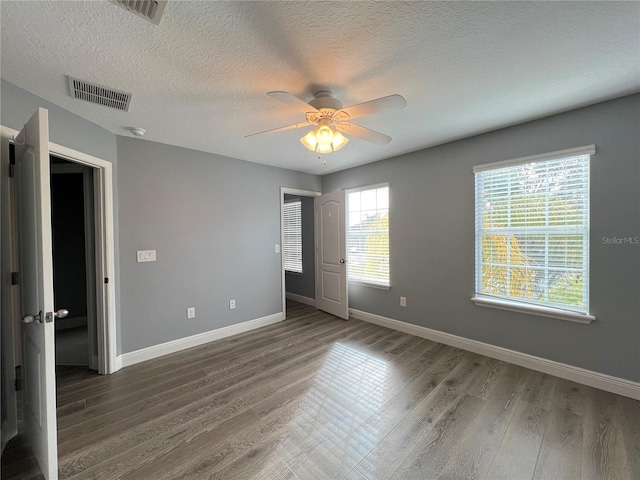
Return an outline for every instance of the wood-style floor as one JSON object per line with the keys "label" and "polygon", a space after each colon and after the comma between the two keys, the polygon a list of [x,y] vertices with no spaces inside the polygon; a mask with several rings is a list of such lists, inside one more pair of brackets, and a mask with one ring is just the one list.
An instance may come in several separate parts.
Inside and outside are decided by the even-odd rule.
{"label": "wood-style floor", "polygon": [[[126,368],[110,376],[96,376],[79,369],[66,369],[58,378],[59,474],[62,479],[189,479],[212,478],[252,479],[461,479],[640,479],[640,402],[356,320],[343,321],[302,304],[289,303],[287,321]],[[2,478],[34,478],[34,464],[20,439],[15,439],[3,454]]]}

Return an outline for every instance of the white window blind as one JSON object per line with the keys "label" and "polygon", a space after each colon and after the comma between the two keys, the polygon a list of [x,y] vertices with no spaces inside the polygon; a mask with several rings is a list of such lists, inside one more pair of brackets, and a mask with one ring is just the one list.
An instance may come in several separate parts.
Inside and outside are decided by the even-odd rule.
{"label": "white window blind", "polygon": [[384,185],[348,191],[348,221],[347,238],[348,264],[348,280],[381,286],[389,286],[389,185]]}
{"label": "white window blind", "polygon": [[283,211],[284,221],[284,242],[283,246],[284,266],[285,270],[290,272],[303,273],[302,264],[302,237],[301,214],[301,200],[285,202]]}
{"label": "white window blind", "polygon": [[531,305],[554,308],[584,314],[588,314],[589,290],[589,181],[590,154],[595,153],[595,147],[590,146],[521,160],[475,167],[476,296],[503,299]]}

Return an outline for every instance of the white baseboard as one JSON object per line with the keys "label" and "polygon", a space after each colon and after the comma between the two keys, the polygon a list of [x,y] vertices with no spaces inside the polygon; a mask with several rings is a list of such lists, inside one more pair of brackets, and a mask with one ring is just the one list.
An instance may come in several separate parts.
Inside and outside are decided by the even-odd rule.
{"label": "white baseboard", "polygon": [[292,293],[286,292],[286,298],[294,301],[315,307],[316,303],[315,298],[312,298]]}
{"label": "white baseboard", "polygon": [[131,352],[125,353],[116,358],[116,370],[128,366],[193,347],[224,338],[242,333],[279,322],[284,319],[284,314],[281,312],[271,315],[195,335],[138,350]]}
{"label": "white baseboard", "polygon": [[634,399],[640,400],[640,383],[581,368],[519,352],[478,341],[381,316],[357,310],[350,309],[350,315],[354,318],[427,339],[524,367],[579,383]]}

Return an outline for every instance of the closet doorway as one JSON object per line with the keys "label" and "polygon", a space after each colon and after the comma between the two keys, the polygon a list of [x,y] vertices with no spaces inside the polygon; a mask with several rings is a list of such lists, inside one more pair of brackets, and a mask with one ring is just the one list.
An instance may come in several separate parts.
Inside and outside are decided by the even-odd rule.
{"label": "closet doorway", "polygon": [[62,305],[70,312],[67,317],[56,320],[56,366],[86,366],[92,370],[98,370],[98,350],[96,294],[95,223],[93,168],[51,155],[50,159],[51,175],[52,236],[53,246],[54,288],[55,305]]}
{"label": "closet doorway", "polygon": [[281,221],[282,295],[282,310],[286,319],[286,300],[289,299],[315,307],[315,278],[316,274],[315,263],[316,240],[315,235],[315,197],[319,196],[320,192],[303,190],[281,187]]}

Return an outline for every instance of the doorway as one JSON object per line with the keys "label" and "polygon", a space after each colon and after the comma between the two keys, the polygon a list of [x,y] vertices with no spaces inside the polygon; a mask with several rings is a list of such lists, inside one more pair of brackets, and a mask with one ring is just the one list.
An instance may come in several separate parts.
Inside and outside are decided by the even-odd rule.
{"label": "doorway", "polygon": [[91,370],[98,370],[97,335],[95,241],[95,215],[93,201],[93,169],[50,155],[53,258],[55,304],[69,311],[68,317],[56,319],[56,367],[69,366],[85,366]]}
{"label": "doorway", "polygon": [[[53,259],[54,269],[54,292],[55,304],[69,311],[68,317],[56,319],[56,366],[85,366],[91,370],[99,371],[98,345],[96,259],[94,180],[93,168],[56,156],[50,155]],[[15,366],[21,365],[20,338],[20,328],[14,328]],[[9,151],[9,160],[11,166],[15,163],[15,148],[10,144]],[[11,214],[15,217],[15,210]]]}
{"label": "doorway", "polygon": [[292,300],[315,307],[315,278],[316,274],[315,265],[315,197],[321,194],[318,192],[281,187],[281,220],[282,272],[282,288],[283,294],[282,305],[283,313],[286,319],[286,299]]}

